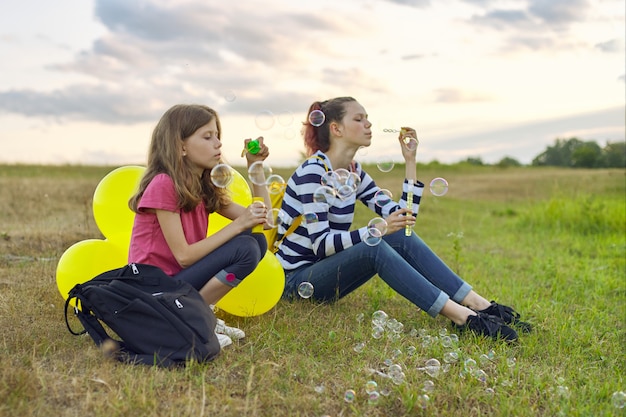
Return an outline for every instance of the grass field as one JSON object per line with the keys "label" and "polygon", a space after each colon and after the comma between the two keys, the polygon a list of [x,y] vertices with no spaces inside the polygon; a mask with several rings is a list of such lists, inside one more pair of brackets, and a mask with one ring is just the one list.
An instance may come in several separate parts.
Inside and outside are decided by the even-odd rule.
{"label": "grass field", "polygon": [[[173,370],[125,365],[105,359],[88,336],[70,336],[63,320],[63,299],[56,288],[56,263],[67,248],[78,241],[102,237],[92,217],[92,195],[98,183],[112,168],[71,166],[59,167],[0,165],[0,416],[522,416],[625,416],[626,410],[614,406],[613,393],[626,390],[626,183],[624,170],[579,170],[522,167],[418,166],[418,178],[427,181],[439,175],[447,179],[451,187],[443,198],[425,192],[415,230],[441,257],[482,295],[514,306],[536,329],[513,346],[464,334],[451,346],[447,345],[453,329],[445,318],[430,319],[376,278],[336,305],[280,302],[266,314],[256,317],[235,317],[218,310],[217,315],[246,331],[246,339],[225,349],[214,362]],[[379,308],[405,325],[400,336],[376,339],[371,336],[370,316]],[[398,195],[403,167],[397,166],[389,174],[368,168],[379,184]],[[423,368],[431,357],[444,364],[437,375],[429,375]],[[385,378],[390,363],[401,365],[405,378]],[[368,401],[366,382],[376,381],[379,399]],[[365,224],[374,214],[359,208],[356,223]],[[344,393],[351,388],[357,396],[352,403],[344,401]],[[446,365],[452,351],[459,360]],[[287,178],[289,170],[277,170]]]}

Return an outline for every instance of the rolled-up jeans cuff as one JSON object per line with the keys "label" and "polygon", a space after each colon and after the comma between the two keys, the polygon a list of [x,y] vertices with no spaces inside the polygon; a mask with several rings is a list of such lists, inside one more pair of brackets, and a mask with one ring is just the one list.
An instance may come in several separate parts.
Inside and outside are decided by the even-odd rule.
{"label": "rolled-up jeans cuff", "polygon": [[231,287],[236,287],[242,281],[238,279],[237,279],[235,275],[224,270],[222,270],[217,273],[215,277],[222,283]]}
{"label": "rolled-up jeans cuff", "polygon": [[426,313],[432,317],[436,317],[441,311],[446,303],[449,299],[449,297],[446,293],[442,292],[441,291],[439,295],[433,304]]}
{"label": "rolled-up jeans cuff", "polygon": [[460,304],[466,297],[470,292],[472,290],[472,286],[467,283],[464,282],[457,292],[451,297],[452,300]]}

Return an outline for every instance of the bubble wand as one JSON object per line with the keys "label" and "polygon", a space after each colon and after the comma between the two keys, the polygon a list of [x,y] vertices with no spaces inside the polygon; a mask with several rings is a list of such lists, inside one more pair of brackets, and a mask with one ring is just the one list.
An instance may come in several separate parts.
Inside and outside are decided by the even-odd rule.
{"label": "bubble wand", "polygon": [[[409,208],[407,215],[411,215],[412,213],[414,193],[413,194],[414,183],[414,179],[408,179],[408,187],[409,189],[407,193],[407,208]],[[403,136],[403,140],[403,141],[408,150],[413,150],[413,146],[416,149],[419,143],[418,139],[407,136]],[[408,223],[405,227],[405,236],[411,236],[413,229]],[[400,134],[404,135],[405,131],[401,128]]]}
{"label": "bubble wand", "polygon": [[[413,191],[414,183],[412,179],[408,179],[408,184],[409,190],[407,194],[408,207],[410,207],[410,211],[406,214],[408,215],[412,214],[413,196]],[[412,232],[412,228],[408,223],[405,227],[405,236],[411,236]]]}
{"label": "bubble wand", "polygon": [[260,150],[260,146],[259,141],[256,139],[248,142],[242,151],[241,155],[242,157],[244,156],[246,152],[248,152],[253,155],[256,155]]}

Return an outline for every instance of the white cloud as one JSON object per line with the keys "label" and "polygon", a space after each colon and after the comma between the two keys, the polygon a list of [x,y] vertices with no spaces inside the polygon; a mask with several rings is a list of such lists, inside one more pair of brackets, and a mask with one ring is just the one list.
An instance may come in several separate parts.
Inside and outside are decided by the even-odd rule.
{"label": "white cloud", "polygon": [[[0,45],[6,52],[0,67],[0,140],[4,162],[36,156],[19,150],[20,138],[37,138],[43,125],[49,139],[73,148],[65,152],[43,146],[37,148],[56,156],[39,155],[41,161],[72,159],[95,161],[103,159],[126,161],[144,153],[146,144],[125,146],[123,141],[109,141],[111,147],[105,149],[96,137],[133,138],[139,126],[145,133],[168,107],[179,102],[200,102],[214,107],[226,118],[225,129],[237,139],[262,134],[275,135],[281,152],[299,153],[299,139],[286,139],[299,126],[279,126],[266,133],[253,123],[258,112],[292,113],[298,121],[313,100],[351,94],[363,103],[379,127],[410,123],[426,133],[453,129],[459,138],[512,125],[527,126],[540,119],[557,119],[623,105],[624,16],[623,1],[577,0],[440,1],[392,0],[294,2],[287,0],[269,0],[262,2],[232,2],[189,0],[94,0],[90,1],[60,0],[53,5],[41,0],[26,0],[8,7],[0,4]],[[485,141],[475,152],[504,152],[518,143]],[[446,155],[458,156],[472,150],[453,141],[447,144]],[[580,131],[598,132],[601,127],[592,124]],[[80,129],[88,131],[78,143],[78,139]],[[541,152],[543,142],[537,143],[535,153]]]}

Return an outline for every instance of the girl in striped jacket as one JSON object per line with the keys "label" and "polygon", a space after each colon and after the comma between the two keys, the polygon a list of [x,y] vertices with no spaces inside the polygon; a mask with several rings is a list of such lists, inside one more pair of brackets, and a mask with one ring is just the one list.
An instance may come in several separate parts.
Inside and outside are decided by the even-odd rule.
{"label": "girl in striped jacket", "polygon": [[[398,293],[434,318],[440,314],[450,319],[458,330],[470,330],[486,336],[512,341],[518,337],[514,327],[530,331],[530,325],[519,320],[519,314],[510,307],[489,301],[473,290],[471,286],[454,273],[410,228],[414,225],[424,187],[416,177],[416,146],[406,146],[407,141],[417,141],[415,129],[403,127],[398,138],[406,169],[400,202],[380,196],[380,188],[353,158],[360,147],[370,146],[372,138],[371,124],[363,106],[351,97],[339,97],[310,105],[308,120],[302,129],[308,157],[289,178],[281,209],[281,222],[278,232],[279,247],[276,254],[285,270],[286,285],[283,297],[292,300],[298,299],[298,288],[303,283],[311,283],[313,290],[312,299],[321,302],[333,302],[347,295],[377,275]],[[373,227],[352,228],[355,206],[358,199],[387,222]]]}

